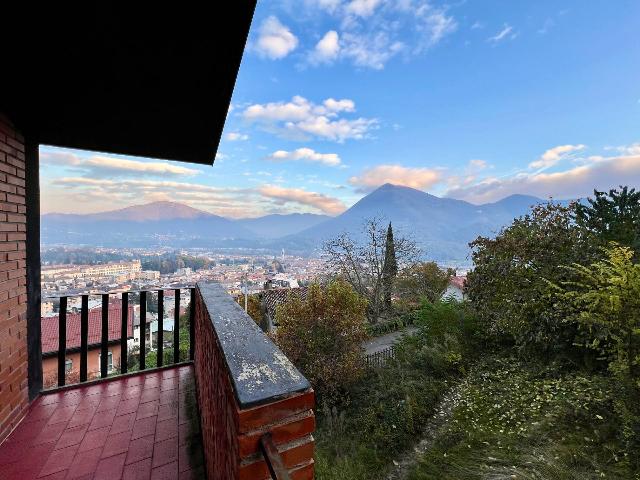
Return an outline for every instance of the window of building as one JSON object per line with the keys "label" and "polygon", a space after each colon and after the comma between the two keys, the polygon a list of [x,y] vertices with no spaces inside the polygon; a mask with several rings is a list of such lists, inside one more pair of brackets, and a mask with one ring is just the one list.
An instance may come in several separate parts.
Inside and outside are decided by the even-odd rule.
{"label": "window of building", "polygon": [[[107,363],[107,370],[109,373],[112,372],[113,368],[113,355],[111,351],[108,352]],[[99,354],[99,365],[101,365],[101,354]]]}
{"label": "window of building", "polygon": [[65,364],[65,373],[69,373],[71,372],[73,367],[73,363],[71,359],[66,359]]}

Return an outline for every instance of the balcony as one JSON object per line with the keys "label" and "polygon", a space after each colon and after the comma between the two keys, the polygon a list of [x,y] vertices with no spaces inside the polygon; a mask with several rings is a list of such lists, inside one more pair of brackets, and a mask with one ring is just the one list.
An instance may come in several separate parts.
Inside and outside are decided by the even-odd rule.
{"label": "balcony", "polygon": [[[56,359],[57,380],[33,401],[26,416],[0,446],[0,470],[6,479],[117,478],[299,479],[313,478],[314,393],[308,382],[220,285],[211,283],[189,289],[190,305],[188,354],[179,350],[180,290],[173,290],[174,325],[172,342],[165,343],[163,321],[165,290],[158,291],[158,321],[155,365],[146,365],[147,342],[140,337],[139,370],[131,372],[127,360],[128,340],[132,335],[132,310],[128,291],[122,294],[115,327],[110,303],[115,297],[103,293],[101,315],[89,310],[89,295],[80,296],[80,313],[67,313],[68,298],[60,297],[60,313],[57,318],[58,347],[53,356],[50,349],[47,357]],[[68,358],[72,355],[79,360],[78,384],[69,385]],[[147,326],[146,292],[140,292],[140,326]],[[108,345],[117,346],[119,359],[109,370]],[[100,351],[99,358],[91,361],[91,351]],[[166,344],[173,349],[172,353],[163,352]]]}

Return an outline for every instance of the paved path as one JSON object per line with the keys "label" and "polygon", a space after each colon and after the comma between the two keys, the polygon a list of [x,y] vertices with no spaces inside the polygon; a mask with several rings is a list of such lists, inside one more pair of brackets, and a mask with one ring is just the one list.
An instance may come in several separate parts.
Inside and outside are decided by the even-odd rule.
{"label": "paved path", "polygon": [[402,336],[411,334],[417,331],[419,329],[414,326],[409,326],[404,329],[373,338],[364,342],[363,346],[365,350],[365,354],[367,355],[381,351],[395,344]]}

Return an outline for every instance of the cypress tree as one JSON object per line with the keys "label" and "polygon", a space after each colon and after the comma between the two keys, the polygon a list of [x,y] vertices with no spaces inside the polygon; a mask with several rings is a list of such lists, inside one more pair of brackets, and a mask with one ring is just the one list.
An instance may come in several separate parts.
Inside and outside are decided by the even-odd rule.
{"label": "cypress tree", "polygon": [[391,299],[394,280],[397,274],[397,262],[394,243],[393,232],[391,223],[389,223],[386,239],[384,260],[382,272],[382,277],[384,301],[385,309],[389,310],[391,307]]}

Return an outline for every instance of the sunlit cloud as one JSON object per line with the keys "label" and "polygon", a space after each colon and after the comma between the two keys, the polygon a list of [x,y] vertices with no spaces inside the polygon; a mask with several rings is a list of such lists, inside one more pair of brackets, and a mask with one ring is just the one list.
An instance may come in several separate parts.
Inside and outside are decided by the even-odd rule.
{"label": "sunlit cloud", "polygon": [[269,197],[283,203],[291,203],[310,206],[324,213],[331,215],[337,215],[343,212],[347,208],[341,200],[320,193],[312,192],[297,188],[287,188],[271,185],[266,185],[259,188],[259,192],[264,196]]}
{"label": "sunlit cloud", "polygon": [[498,200],[513,194],[524,194],[533,195],[543,199],[551,197],[559,199],[576,198],[581,198],[592,194],[594,189],[605,190],[615,187],[622,183],[629,185],[640,185],[640,155],[623,155],[610,157],[594,156],[590,157],[590,163],[551,173],[541,172],[525,173],[499,178],[494,177],[486,178],[476,183],[452,188],[447,192],[447,196],[464,200],[479,204]]}
{"label": "sunlit cloud", "polygon": [[555,165],[564,160],[571,157],[573,153],[583,150],[587,147],[582,144],[577,145],[562,145],[546,150],[540,158],[530,163],[528,168],[537,169],[545,169]]}
{"label": "sunlit cloud", "polygon": [[266,158],[272,161],[298,161],[300,160],[310,162],[320,163],[329,166],[338,166],[341,164],[341,160],[338,154],[332,153],[319,153],[309,148],[300,148],[293,151],[277,150]]}
{"label": "sunlit cloud", "polygon": [[361,192],[369,192],[382,185],[388,183],[424,190],[429,188],[435,185],[443,179],[442,172],[438,170],[429,168],[412,168],[399,165],[381,165],[367,169],[359,175],[353,176],[349,179],[349,183],[354,186]]}

